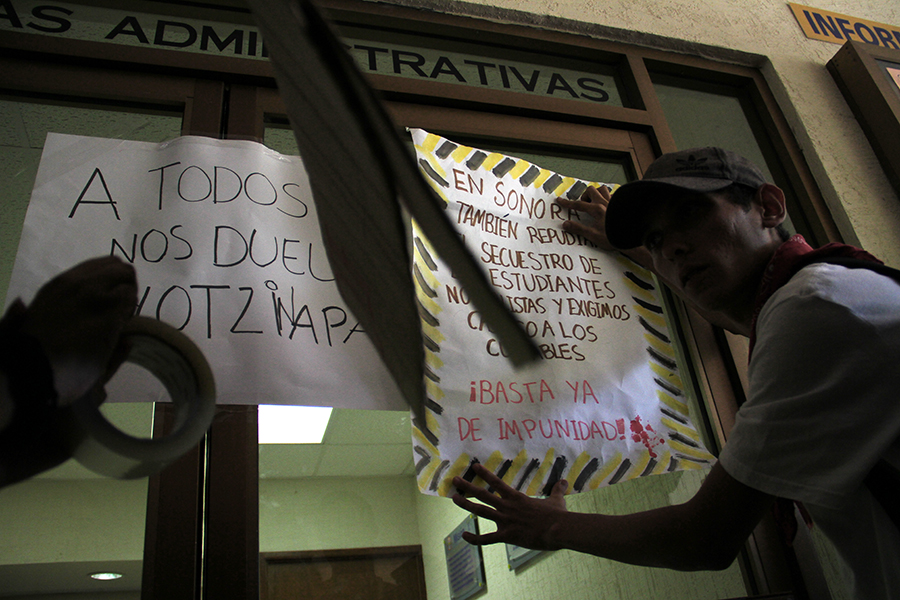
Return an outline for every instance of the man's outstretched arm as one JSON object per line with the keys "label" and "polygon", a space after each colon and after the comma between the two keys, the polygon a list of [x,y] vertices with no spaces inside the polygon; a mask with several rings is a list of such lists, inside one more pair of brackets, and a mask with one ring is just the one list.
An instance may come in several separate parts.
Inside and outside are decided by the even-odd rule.
{"label": "man's outstretched arm", "polygon": [[[736,481],[717,463],[696,495],[686,503],[628,515],[606,515],[568,512],[565,507],[566,482],[559,481],[547,499],[530,498],[512,488],[481,465],[475,465],[474,470],[496,493],[492,493],[456,477],[454,483],[460,492],[452,498],[457,505],[475,515],[495,522],[498,530],[484,535],[464,534],[466,541],[478,545],[503,542],[540,550],[571,549],[631,564],[685,570],[714,570],[727,568],[733,561],[747,537],[771,505],[775,498]],[[479,504],[466,499],[463,494],[479,499]]]}

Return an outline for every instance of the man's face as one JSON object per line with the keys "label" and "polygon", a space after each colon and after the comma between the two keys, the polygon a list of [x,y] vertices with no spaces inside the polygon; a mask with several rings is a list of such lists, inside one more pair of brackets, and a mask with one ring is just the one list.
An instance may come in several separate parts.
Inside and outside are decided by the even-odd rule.
{"label": "man's face", "polygon": [[750,210],[731,202],[723,193],[692,194],[664,202],[652,208],[643,244],[651,254],[655,271],[687,299],[704,309],[723,312],[730,315],[742,315],[751,309],[763,269],[771,256],[772,231],[763,226],[760,212],[753,203]]}

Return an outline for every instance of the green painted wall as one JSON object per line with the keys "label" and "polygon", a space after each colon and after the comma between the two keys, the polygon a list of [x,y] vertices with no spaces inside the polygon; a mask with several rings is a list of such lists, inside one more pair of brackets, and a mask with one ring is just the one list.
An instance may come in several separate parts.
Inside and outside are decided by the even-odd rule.
{"label": "green painted wall", "polygon": [[418,545],[420,539],[418,522],[415,518],[415,483],[411,477],[381,477],[359,478],[327,477],[317,478],[260,480],[260,552],[290,551]]}
{"label": "green painted wall", "polygon": [[[509,571],[505,545],[483,547],[487,589],[486,598],[493,600],[557,600],[561,598],[606,598],[644,600],[683,598],[694,600],[730,598],[746,595],[737,563],[723,572],[704,572],[690,573],[630,566],[571,551],[561,551],[545,553],[514,571]],[[612,514],[636,511],[687,500],[702,481],[703,473],[694,471],[663,475],[634,480],[586,493],[570,496],[567,502],[569,510]],[[467,515],[447,499],[420,495],[417,502],[419,527],[421,533],[429,600],[444,600],[450,598],[443,540]],[[480,531],[487,532],[495,529],[492,523],[480,520]]]}

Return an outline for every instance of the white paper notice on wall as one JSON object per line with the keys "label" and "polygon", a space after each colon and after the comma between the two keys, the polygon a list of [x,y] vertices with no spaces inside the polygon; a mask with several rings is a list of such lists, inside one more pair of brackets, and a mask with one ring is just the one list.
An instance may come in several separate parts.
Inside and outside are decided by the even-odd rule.
{"label": "white paper notice on wall", "polygon": [[471,464],[481,462],[515,488],[533,496],[546,495],[557,480],[566,478],[575,493],[646,475],[707,467],[714,461],[692,423],[660,294],[650,273],[621,255],[601,252],[584,239],[561,230],[562,221],[574,217],[553,202],[556,197],[578,198],[588,185],[605,185],[562,176],[520,159],[465,146],[421,130],[411,130],[420,168],[446,204],[452,220],[506,302],[545,355],[539,365],[516,371],[504,357],[504,351],[473,309],[450,271],[436,256],[414,225],[414,271],[426,345],[427,430],[412,430],[419,490],[432,495],[453,495],[452,476],[472,477]]}
{"label": "white paper notice on wall", "polygon": [[[282,155],[255,142],[186,137],[158,144],[55,134],[48,134],[25,222],[8,294],[8,303],[18,296],[28,302],[40,286],[56,274],[90,257],[113,254],[135,265],[138,277],[138,314],[159,319],[183,331],[197,344],[212,366],[221,404],[295,404],[395,410],[408,409],[370,340],[339,296],[322,241],[307,174],[300,157]],[[132,386],[126,398],[110,392],[110,400],[148,401]]]}

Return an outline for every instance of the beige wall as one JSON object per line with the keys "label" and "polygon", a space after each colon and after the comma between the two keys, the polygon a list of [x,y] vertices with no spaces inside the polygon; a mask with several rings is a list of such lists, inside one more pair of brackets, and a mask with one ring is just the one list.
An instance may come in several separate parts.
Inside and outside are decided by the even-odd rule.
{"label": "beige wall", "polygon": [[[481,16],[495,20],[530,24],[597,37],[758,66],[764,74],[784,111],[846,241],[860,244],[895,266],[900,264],[900,200],[888,182],[868,142],[825,66],[841,46],[804,37],[786,1],[714,0],[707,2],[685,2],[681,0],[476,0],[466,2],[442,0],[395,0],[391,3],[431,8],[438,11]],[[900,4],[894,0],[807,0],[807,5],[872,21],[900,26]]]}

